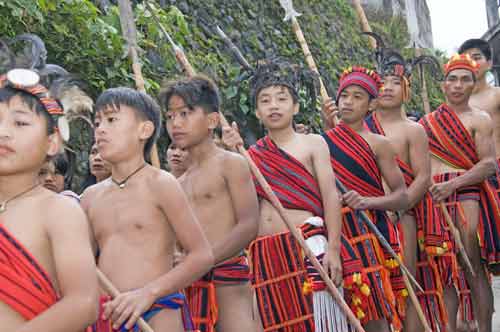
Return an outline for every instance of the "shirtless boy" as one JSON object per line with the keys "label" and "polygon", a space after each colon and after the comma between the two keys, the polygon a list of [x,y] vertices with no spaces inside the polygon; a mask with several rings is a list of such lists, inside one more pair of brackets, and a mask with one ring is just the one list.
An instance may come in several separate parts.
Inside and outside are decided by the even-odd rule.
{"label": "shirtless boy", "polygon": [[[38,174],[47,157],[55,156],[60,146],[60,135],[56,125],[64,112],[56,100],[49,98],[45,87],[31,83],[30,87],[22,88],[16,78],[15,72],[10,72],[12,82],[3,77],[0,90],[0,301],[0,330],[19,332],[38,331],[79,332],[96,320],[98,290],[96,270],[89,239],[86,218],[78,204],[45,188],[40,184]],[[29,75],[35,77],[35,72]]]}
{"label": "shirtless boy", "polygon": [[[246,162],[241,156],[217,147],[213,139],[213,132],[219,123],[219,109],[220,101],[217,87],[211,80],[203,76],[197,76],[168,83],[160,93],[161,103],[166,112],[166,126],[169,134],[175,145],[189,153],[189,166],[179,180],[212,247],[216,266],[203,278],[187,290],[187,294],[191,311],[196,328],[202,331],[213,331],[216,323],[218,332],[247,331],[256,331],[258,327],[252,317],[252,303],[253,293],[249,280],[249,272],[247,259],[243,251],[257,235],[258,203],[249,168]],[[217,303],[209,301],[216,298]],[[218,306],[218,318],[216,314]]]}
{"label": "shirtless boy", "polygon": [[[430,189],[434,199],[439,202],[446,201],[462,211],[463,218],[458,217],[455,223],[460,232],[462,241],[475,273],[475,278],[466,268],[465,275],[471,289],[472,306],[481,332],[491,332],[491,323],[493,308],[493,297],[486,270],[482,264],[482,260],[491,264],[498,262],[498,256],[493,247],[489,246],[480,230],[481,226],[491,222],[495,223],[500,217],[500,210],[495,194],[486,179],[495,172],[495,150],[491,120],[487,112],[472,108],[468,103],[476,82],[477,64],[467,55],[457,55],[452,57],[445,67],[445,80],[442,85],[446,100],[438,109],[419,120],[426,130],[430,142],[432,174],[436,183]],[[450,323],[456,322],[456,317],[449,316]],[[447,303],[449,309],[457,304]]]}
{"label": "shirtless boy", "polygon": [[[299,111],[298,82],[289,77],[301,77],[291,74],[300,69],[285,62],[272,61],[259,65],[251,81],[251,97],[256,109],[256,115],[267,130],[268,135],[261,139],[249,149],[250,155],[283,205],[291,222],[298,228],[312,227],[321,230],[325,245],[318,254],[313,250],[317,256],[324,255],[323,264],[337,285],[342,282],[341,241],[341,222],[340,203],[335,187],[335,178],[329,162],[328,147],[320,135],[307,135],[297,133],[293,127],[293,118]],[[315,325],[315,331],[345,331],[347,327],[338,322],[346,321],[341,312],[334,313],[334,301],[323,298],[325,309],[329,314],[322,312],[313,312],[310,297],[302,294],[303,281],[308,279],[304,272],[304,257],[285,224],[260,185],[256,183],[260,206],[259,231],[258,237],[250,246],[258,306],[265,331],[312,331]],[[233,148],[244,143],[233,124],[233,128],[223,128],[223,137],[225,144]],[[315,101],[315,94],[307,96]],[[296,310],[288,310],[292,305]],[[321,284],[321,279],[314,281]]]}
{"label": "shirtless boy", "polygon": [[[113,88],[105,91],[96,102],[95,136],[100,155],[112,166],[112,176],[87,189],[82,196],[82,205],[87,214],[94,233],[95,247],[99,249],[98,266],[122,294],[111,300],[101,299],[102,306],[96,331],[106,331],[117,330],[123,326],[127,330],[133,327],[139,317],[143,316],[155,331],[184,331],[181,315],[179,309],[184,298],[179,291],[208,271],[213,262],[210,248],[180,186],[172,175],[146,164],[145,157],[149,153],[160,131],[160,114],[159,107],[150,96],[129,88]],[[177,240],[188,253],[181,263],[172,268],[174,247]]]}

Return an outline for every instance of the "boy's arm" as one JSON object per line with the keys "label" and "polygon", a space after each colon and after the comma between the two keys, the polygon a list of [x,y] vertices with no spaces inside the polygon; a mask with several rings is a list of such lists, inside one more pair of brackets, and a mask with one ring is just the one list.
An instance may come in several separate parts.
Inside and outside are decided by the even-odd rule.
{"label": "boy's arm", "polygon": [[167,273],[139,289],[123,293],[106,304],[104,313],[105,317],[120,317],[113,322],[114,326],[118,327],[125,323],[125,328],[130,329],[141,315],[152,306],[157,299],[179,291],[190,285],[206,273],[213,265],[213,258],[210,246],[189,204],[186,196],[178,182],[172,175],[164,172],[151,184],[151,197],[156,198],[160,207],[174,231],[178,242],[186,253],[182,261]]}
{"label": "boy's arm", "polygon": [[96,257],[98,249],[98,245],[96,240],[95,237],[92,222],[89,215],[89,210],[90,202],[92,199],[94,188],[92,187],[88,187],[82,194],[80,198],[80,205],[84,212],[87,217],[88,225],[88,232],[91,246],[94,256],[95,257]]}
{"label": "boy's arm", "polygon": [[342,222],[341,207],[335,184],[335,175],[331,166],[329,149],[326,143],[321,136],[313,135],[309,135],[313,149],[313,167],[319,184],[324,210],[324,218],[328,233],[328,249],[324,258],[323,262],[325,269],[330,272],[330,276],[336,285],[340,285],[342,281],[342,267],[340,255],[340,239]]}
{"label": "boy's arm", "polygon": [[246,247],[250,242],[256,238],[258,231],[259,208],[257,195],[248,164],[244,158],[238,155],[232,153],[224,158],[224,164],[225,180],[229,190],[235,215],[236,224],[228,234],[220,241],[213,245],[213,251],[216,264],[233,257]]}
{"label": "boy's arm", "polygon": [[40,315],[23,325],[17,332],[33,332],[48,331],[55,332],[82,331],[88,326],[94,323],[97,318],[98,308],[98,284],[95,264],[89,241],[87,221],[84,214],[76,203],[65,199],[61,202],[60,196],[57,203],[51,206],[51,216],[46,225],[47,233],[50,240],[56,272],[57,281],[61,294],[61,299]]}
{"label": "boy's arm", "polygon": [[477,184],[482,182],[489,176],[495,173],[496,168],[495,149],[495,144],[493,136],[493,129],[491,123],[491,119],[486,112],[477,112],[477,124],[474,137],[477,153],[480,161],[462,175],[449,181],[433,185],[431,188],[431,192],[435,201],[441,201],[445,199],[458,189],[463,187]]}
{"label": "boy's arm", "polygon": [[411,141],[409,155],[411,165],[415,178],[408,188],[409,208],[413,208],[416,204],[422,200],[431,185],[431,168],[429,146],[428,138],[424,128],[415,122],[415,127],[411,134]]}
{"label": "boy's arm", "polygon": [[384,137],[379,135],[375,135],[377,141],[375,141],[374,148],[377,160],[377,165],[381,172],[382,176],[391,191],[384,196],[376,197],[364,197],[354,191],[350,191],[343,195],[344,202],[351,207],[355,209],[370,209],[395,211],[406,210],[408,207],[408,195],[402,172],[397,164],[395,151],[389,141]]}

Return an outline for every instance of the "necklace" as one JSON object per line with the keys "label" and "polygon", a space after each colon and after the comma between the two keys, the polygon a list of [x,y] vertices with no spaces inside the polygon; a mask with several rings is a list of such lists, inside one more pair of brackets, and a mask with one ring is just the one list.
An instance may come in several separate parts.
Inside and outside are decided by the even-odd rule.
{"label": "necklace", "polygon": [[41,185],[38,183],[33,186],[23,191],[4,201],[0,204],[0,213],[1,213],[5,212],[7,208],[7,204],[16,199],[24,195]]}
{"label": "necklace", "polygon": [[122,181],[118,181],[111,177],[111,180],[121,189],[123,189],[126,185],[127,181],[141,170],[148,164],[146,163],[145,163],[139,167],[135,170],[123,180]]}

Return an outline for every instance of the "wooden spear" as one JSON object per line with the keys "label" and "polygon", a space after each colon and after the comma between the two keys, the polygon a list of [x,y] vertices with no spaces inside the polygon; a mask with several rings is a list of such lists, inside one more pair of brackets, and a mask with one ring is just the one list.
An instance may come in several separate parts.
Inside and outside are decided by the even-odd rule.
{"label": "wooden spear", "polygon": [[[144,80],[142,73],[140,60],[138,54],[137,35],[132,7],[129,0],[118,0],[120,16],[120,22],[123,36],[127,44],[127,52],[132,63],[132,68],[137,90],[141,92],[146,92]],[[151,150],[151,162],[153,166],[160,168],[160,163],[156,143]]]}
{"label": "wooden spear", "polygon": [[[365,12],[360,2],[360,0],[352,0],[352,3],[361,24],[362,30],[364,32],[372,32],[372,30],[367,19]],[[370,35],[370,44],[373,49],[377,48],[376,47],[376,40],[372,37]]]}
{"label": "wooden spear", "polygon": [[[279,200],[274,193],[264,177],[248,153],[243,146],[239,146],[238,150],[246,159],[252,172],[263,189],[266,193],[271,203],[276,209],[285,223],[292,235],[297,241],[306,255],[317,270],[329,289],[332,295],[346,315],[350,322],[356,329],[359,332],[365,332],[359,321],[349,307],[324,268],[319,261],[306,244],[304,239],[289,219],[284,208]],[[196,73],[190,64],[182,49],[178,48],[179,54],[178,56],[176,51],[176,57],[188,76],[192,76]],[[222,127],[230,126],[224,115],[220,112],[220,117]],[[164,30],[164,34],[168,34],[157,19],[157,21],[163,32]],[[172,39],[170,44],[175,44]],[[149,5],[146,1],[146,6],[150,6]],[[184,67],[186,63],[188,66]]]}
{"label": "wooden spear", "polygon": [[[290,20],[292,25],[292,29],[302,50],[305,57],[306,62],[311,71],[317,74],[320,86],[320,94],[323,104],[330,98],[321,77],[315,61],[313,57],[308,44],[305,38],[299,23],[297,19],[301,14],[296,11],[293,6],[292,0],[279,0],[280,4],[285,11],[285,16],[284,21]],[[329,114],[322,114],[326,123],[329,128],[333,128],[337,123],[336,117]]]}
{"label": "wooden spear", "polygon": [[[119,291],[105,275],[98,267],[97,270],[97,274],[99,281],[103,287],[105,291],[109,294],[114,298],[120,295]],[[137,320],[137,324],[142,331],[145,332],[154,332],[154,331],[145,320],[141,317]]]}

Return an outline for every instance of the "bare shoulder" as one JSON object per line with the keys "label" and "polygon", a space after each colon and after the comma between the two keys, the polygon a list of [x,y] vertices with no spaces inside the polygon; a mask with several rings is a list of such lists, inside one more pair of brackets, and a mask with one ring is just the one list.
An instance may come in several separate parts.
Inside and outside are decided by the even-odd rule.
{"label": "bare shoulder", "polygon": [[59,231],[59,228],[72,229],[78,229],[83,226],[87,226],[86,217],[81,207],[76,200],[66,196],[57,194],[50,192],[43,195],[38,203],[40,204],[40,209],[45,215],[46,224],[49,232],[54,231]]}
{"label": "bare shoulder", "polygon": [[370,146],[373,151],[377,156],[382,155],[387,155],[387,153],[391,153],[394,154],[394,149],[389,139],[385,136],[373,133],[368,133],[367,138],[367,140]]}
{"label": "bare shoulder", "polygon": [[163,195],[171,193],[178,190],[179,184],[178,180],[170,173],[161,169],[156,168],[152,166],[148,166],[148,170],[147,177],[145,183],[150,191],[154,193],[160,193]]}
{"label": "bare shoulder", "polygon": [[487,126],[485,127],[491,126],[491,121],[492,121],[491,117],[488,112],[477,108],[473,108],[473,114],[472,118],[474,124],[480,127],[482,127]]}
{"label": "bare shoulder", "polygon": [[82,206],[84,210],[86,210],[94,199],[103,191],[105,187],[109,186],[110,179],[107,179],[103,181],[86,188],[80,197],[80,203]]}
{"label": "bare shoulder", "polygon": [[239,168],[242,167],[247,168],[247,162],[245,158],[241,155],[237,153],[218,148],[217,154],[216,157],[217,162],[222,169],[228,169],[230,172],[233,167]]}
{"label": "bare shoulder", "polygon": [[424,128],[420,123],[412,121],[408,119],[405,122],[405,129],[412,140],[425,138],[427,136],[426,132]]}
{"label": "bare shoulder", "polygon": [[328,146],[323,136],[316,134],[299,134],[305,143],[308,148],[311,148],[317,151],[323,151],[328,150]]}

